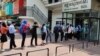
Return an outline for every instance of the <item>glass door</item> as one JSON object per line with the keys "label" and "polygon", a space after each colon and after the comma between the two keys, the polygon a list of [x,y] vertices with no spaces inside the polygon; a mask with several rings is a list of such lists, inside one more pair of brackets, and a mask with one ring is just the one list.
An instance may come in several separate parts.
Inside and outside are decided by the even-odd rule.
{"label": "glass door", "polygon": [[98,33],[99,29],[99,20],[97,19],[91,19],[89,23],[90,23],[90,41],[97,41],[98,40],[98,36],[99,32]]}
{"label": "glass door", "polygon": [[89,38],[89,19],[84,19],[83,21],[82,34],[82,40],[88,40]]}

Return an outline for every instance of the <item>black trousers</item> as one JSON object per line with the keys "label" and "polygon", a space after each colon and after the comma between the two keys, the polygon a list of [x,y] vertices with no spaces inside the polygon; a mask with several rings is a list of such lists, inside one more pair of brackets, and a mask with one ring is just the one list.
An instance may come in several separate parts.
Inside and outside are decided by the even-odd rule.
{"label": "black trousers", "polygon": [[68,33],[65,33],[65,41],[69,40],[68,39]]}
{"label": "black trousers", "polygon": [[55,42],[57,43],[59,35],[59,33],[55,33]]}
{"label": "black trousers", "polygon": [[80,36],[81,34],[79,33],[82,33],[78,31],[76,35],[77,40],[80,40]]}
{"label": "black trousers", "polygon": [[10,40],[10,49],[13,49],[11,48],[16,47],[15,40],[15,35],[13,34],[9,34]]}
{"label": "black trousers", "polygon": [[22,40],[21,47],[24,47],[26,37],[26,33],[22,33]]}
{"label": "black trousers", "polygon": [[35,37],[35,44],[37,47],[37,34],[32,34],[31,43],[31,45],[33,45],[33,41]]}
{"label": "black trousers", "polygon": [[68,33],[68,39],[72,39],[72,35],[74,35],[72,33]]}
{"label": "black trousers", "polygon": [[64,36],[64,32],[61,32],[61,41],[63,41]]}
{"label": "black trousers", "polygon": [[42,34],[42,39],[44,42],[46,35],[46,33],[44,31]]}

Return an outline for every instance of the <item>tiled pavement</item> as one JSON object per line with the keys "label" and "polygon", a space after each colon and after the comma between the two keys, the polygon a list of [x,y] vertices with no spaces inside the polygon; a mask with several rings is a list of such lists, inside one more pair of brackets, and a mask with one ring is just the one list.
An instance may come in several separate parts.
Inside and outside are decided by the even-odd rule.
{"label": "tiled pavement", "polygon": [[[93,47],[93,45],[89,46],[92,48],[85,49],[83,50],[79,48],[81,48],[81,44],[75,45],[75,49],[74,52],[69,53],[69,51],[68,46],[69,48],[68,44],[75,43],[79,43],[77,41],[73,40],[68,41],[63,43],[50,43],[44,46],[30,47],[30,38],[27,38],[25,43],[25,47],[22,51],[22,49],[20,49],[21,43],[21,36],[20,35],[16,35],[17,40],[16,38],[16,40],[17,48],[12,50],[8,50],[7,49],[9,49],[9,40],[6,44],[5,42],[4,48],[6,49],[7,50],[5,51],[1,53],[0,52],[0,56],[3,56],[8,54],[19,53],[21,52],[23,55],[24,56],[26,56],[26,52],[28,51],[32,51],[42,49],[47,48],[51,49],[50,50],[49,54],[50,52],[50,56],[55,56],[55,50],[57,46],[65,46],[60,48],[58,50],[58,56],[100,56],[100,50],[99,46],[97,47]],[[29,56],[46,56],[46,54],[47,54],[45,50],[44,51],[34,52],[35,53],[30,53]],[[40,37],[39,39],[38,37],[38,45],[40,45],[41,41]],[[29,35],[28,37],[30,37]],[[16,56],[18,56],[17,54]]]}

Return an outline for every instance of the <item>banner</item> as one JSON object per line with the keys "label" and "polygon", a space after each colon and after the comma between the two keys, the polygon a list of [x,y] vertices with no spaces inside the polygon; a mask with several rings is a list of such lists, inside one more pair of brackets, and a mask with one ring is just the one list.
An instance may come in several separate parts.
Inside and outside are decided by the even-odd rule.
{"label": "banner", "polygon": [[74,11],[84,10],[91,9],[91,0],[62,0],[63,4],[63,9],[62,7],[63,11],[63,12],[67,12]]}
{"label": "banner", "polygon": [[13,14],[19,14],[19,0],[16,0],[13,4]]}
{"label": "banner", "polygon": [[6,15],[13,15],[13,3],[11,2],[7,2],[9,3],[5,3],[5,11]]}
{"label": "banner", "polygon": [[19,6],[20,4],[19,8],[22,9],[24,6],[24,1],[26,0],[19,0]]}

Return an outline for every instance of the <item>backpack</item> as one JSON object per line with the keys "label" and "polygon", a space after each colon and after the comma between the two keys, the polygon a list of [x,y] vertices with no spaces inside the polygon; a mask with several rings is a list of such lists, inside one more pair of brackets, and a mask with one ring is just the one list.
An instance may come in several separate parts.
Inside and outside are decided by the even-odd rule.
{"label": "backpack", "polygon": [[19,27],[19,32],[22,33],[26,33],[27,32],[27,28],[29,28],[25,25],[23,25]]}
{"label": "backpack", "polygon": [[77,32],[81,31],[81,27],[79,26],[76,27],[76,32]]}

